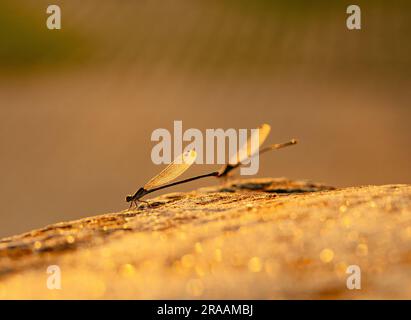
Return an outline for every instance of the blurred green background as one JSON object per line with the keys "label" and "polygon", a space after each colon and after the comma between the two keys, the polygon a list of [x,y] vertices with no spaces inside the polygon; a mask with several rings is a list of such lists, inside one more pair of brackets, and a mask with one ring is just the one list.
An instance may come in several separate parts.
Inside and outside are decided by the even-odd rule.
{"label": "blurred green background", "polygon": [[[0,5],[0,199],[2,204],[0,236],[6,236],[50,223],[125,208],[124,196],[133,192],[162,168],[152,165],[150,154],[153,144],[150,140],[152,130],[163,127],[171,130],[174,120],[183,120],[183,128],[253,128],[264,122],[273,126],[268,142],[280,142],[296,136],[301,142],[298,146],[261,158],[259,176],[285,176],[296,179],[308,179],[338,186],[411,182],[409,166],[410,147],[411,17],[411,3],[407,1],[356,1],[362,11],[362,30],[350,31],[346,28],[346,9],[351,1],[197,0],[85,1],[1,0]],[[46,29],[46,7],[51,4],[58,4],[62,11],[62,30]],[[217,182],[211,179],[169,190],[187,190]],[[194,166],[186,176],[213,170],[214,166]]]}

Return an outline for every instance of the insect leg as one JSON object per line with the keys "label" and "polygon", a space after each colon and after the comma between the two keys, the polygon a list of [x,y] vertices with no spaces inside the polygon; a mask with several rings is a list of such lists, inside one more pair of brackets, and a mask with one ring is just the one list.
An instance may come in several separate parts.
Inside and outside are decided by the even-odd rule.
{"label": "insect leg", "polygon": [[[150,207],[150,203],[148,201],[142,200],[137,200],[137,202],[145,203],[147,207]],[[136,206],[137,208],[137,204],[136,202]]]}

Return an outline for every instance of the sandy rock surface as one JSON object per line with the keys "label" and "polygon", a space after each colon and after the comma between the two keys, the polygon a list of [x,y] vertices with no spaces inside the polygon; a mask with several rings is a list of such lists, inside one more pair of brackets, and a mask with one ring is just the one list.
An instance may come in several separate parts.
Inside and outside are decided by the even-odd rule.
{"label": "sandy rock surface", "polygon": [[[231,181],[226,185],[200,189],[189,193],[174,193],[150,199],[150,208],[143,204],[136,209],[90,217],[75,221],[60,223],[24,234],[0,240],[0,298],[64,298],[96,299],[112,298],[142,299],[222,298],[281,299],[312,298],[411,298],[411,185],[368,186],[339,189],[309,182],[267,178]],[[361,273],[361,289],[347,289],[347,267],[357,265]],[[59,266],[61,276],[61,290],[51,290],[47,287],[49,265]]]}

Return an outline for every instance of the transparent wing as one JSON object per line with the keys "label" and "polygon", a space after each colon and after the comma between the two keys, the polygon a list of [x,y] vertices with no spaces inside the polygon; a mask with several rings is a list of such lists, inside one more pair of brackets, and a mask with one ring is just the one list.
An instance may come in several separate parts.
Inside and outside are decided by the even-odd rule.
{"label": "transparent wing", "polygon": [[174,159],[174,161],[170,164],[162,171],[158,175],[154,177],[142,187],[146,190],[149,190],[167,183],[173,180],[179,176],[187,170],[194,162],[197,156],[196,150],[191,150],[186,152],[185,152]]}
{"label": "transparent wing", "polygon": [[[241,162],[255,154],[259,149],[259,147],[263,144],[267,137],[271,129],[271,127],[267,124],[263,124],[258,127],[259,131],[254,131],[243,145],[239,149],[237,153],[233,155],[231,155],[229,163],[232,164],[240,163]],[[252,145],[251,142],[253,138],[254,140],[257,134],[259,138],[259,145]]]}

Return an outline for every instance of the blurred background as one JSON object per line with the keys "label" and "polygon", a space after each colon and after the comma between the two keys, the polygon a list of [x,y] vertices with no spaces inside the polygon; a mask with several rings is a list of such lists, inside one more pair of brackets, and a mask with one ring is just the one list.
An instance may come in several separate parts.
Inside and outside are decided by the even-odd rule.
{"label": "blurred background", "polygon": [[[151,132],[158,128],[172,129],[174,120],[183,120],[183,128],[253,128],[264,122],[273,126],[268,142],[281,142],[294,137],[300,139],[300,145],[261,157],[259,176],[284,176],[294,179],[307,179],[336,186],[346,186],[411,182],[410,162],[411,70],[411,1],[355,1],[362,9],[362,31],[349,31],[346,27],[348,1],[194,0],[60,0],[0,0],[0,236],[8,236],[52,223],[126,208],[125,198],[163,168],[151,162],[150,153],[154,143],[150,141]],[[62,30],[46,29],[46,7],[51,4],[59,5],[62,12]],[[211,178],[166,191],[184,191],[217,183]],[[183,177],[209,172],[217,166],[198,165],[190,169]]]}

